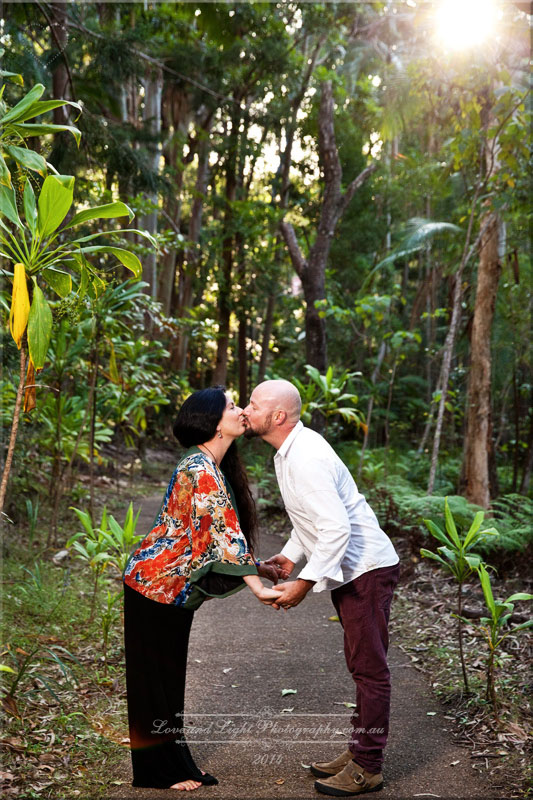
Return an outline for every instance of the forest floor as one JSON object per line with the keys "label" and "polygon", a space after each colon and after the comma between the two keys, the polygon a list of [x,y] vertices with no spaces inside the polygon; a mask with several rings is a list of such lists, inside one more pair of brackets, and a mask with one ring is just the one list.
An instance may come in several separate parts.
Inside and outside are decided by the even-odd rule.
{"label": "forest floor", "polygon": [[[220,779],[219,786],[201,788],[194,796],[220,800],[265,800],[318,797],[309,768],[311,761],[331,758],[346,747],[355,688],[344,662],[342,633],[328,592],[308,595],[302,605],[288,612],[269,610],[245,590],[229,598],[205,604],[195,615],[190,641],[186,704],[187,737],[197,764]],[[403,575],[392,606],[390,663],[393,687],[391,729],[386,753],[384,798],[514,798],[528,796],[526,769],[528,757],[527,730],[531,730],[530,700],[526,695],[532,638],[526,633],[516,645],[499,677],[502,694],[501,720],[497,723],[483,698],[484,652],[473,627],[467,626],[473,694],[462,695],[453,623],[449,616],[455,592],[453,584],[415,557],[406,541],[394,541],[402,559]],[[4,602],[6,635],[14,651],[25,653],[36,638],[53,647],[64,647],[76,657],[76,664],[66,658],[77,678],[73,687],[59,675],[57,684],[66,692],[54,702],[42,684],[58,666],[40,658],[28,693],[13,708],[4,708],[2,796],[8,798],[98,798],[142,800],[175,796],[175,791],[132,789],[127,725],[121,628],[117,619],[110,641],[108,670],[102,667],[102,646],[97,622],[87,623],[87,602],[90,585],[83,568],[74,561],[65,608],[44,631],[36,609],[31,630],[16,588],[17,578],[8,571]],[[166,465],[163,460],[149,480],[146,476],[120,498],[111,499],[112,486],[101,485],[100,501],[116,507],[119,520],[134,493],[134,508],[142,507],[137,532],[148,530],[161,503]],[[284,513],[274,504],[263,506],[260,554],[263,559],[280,550],[289,529]],[[65,565],[57,566],[44,560],[43,578],[60,587]],[[525,586],[508,579],[504,596]],[[120,589],[120,581],[112,579],[109,588]]]}

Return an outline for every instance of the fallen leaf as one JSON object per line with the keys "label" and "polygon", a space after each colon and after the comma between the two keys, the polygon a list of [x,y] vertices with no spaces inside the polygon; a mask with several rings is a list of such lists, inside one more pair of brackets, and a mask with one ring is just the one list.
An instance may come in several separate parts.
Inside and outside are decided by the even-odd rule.
{"label": "fallen leaf", "polygon": [[229,673],[232,669],[233,668],[225,668],[222,670],[224,674],[225,674]]}
{"label": "fallen leaf", "polygon": [[291,694],[296,694],[297,692],[297,690],[293,689],[282,689],[281,691],[281,695],[284,696]]}
{"label": "fallen leaf", "polygon": [[455,766],[460,763],[460,760],[456,760],[452,762],[451,761],[450,766]]}
{"label": "fallen leaf", "polygon": [[432,712],[427,712],[427,716],[432,716],[436,715],[437,712],[431,711]]}
{"label": "fallen leaf", "polygon": [[310,769],[310,766],[312,765],[307,765],[302,762],[301,761],[301,766],[306,769]]}
{"label": "fallen leaf", "polygon": [[279,779],[274,782],[278,785],[283,785],[285,783],[285,779]]}
{"label": "fallen leaf", "polygon": [[293,712],[294,708],[295,707],[290,707],[292,708],[286,708],[282,709],[280,713],[289,713]]}
{"label": "fallen leaf", "polygon": [[333,615],[328,618],[328,621],[337,622],[341,621],[340,620],[338,616],[339,615]]}

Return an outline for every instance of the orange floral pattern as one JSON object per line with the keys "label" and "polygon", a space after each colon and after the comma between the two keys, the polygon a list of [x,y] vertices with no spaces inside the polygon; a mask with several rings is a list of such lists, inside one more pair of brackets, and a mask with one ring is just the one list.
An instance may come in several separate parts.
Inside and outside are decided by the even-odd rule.
{"label": "orange floral pattern", "polygon": [[[250,553],[235,510],[231,504],[222,476],[218,474],[210,460],[199,451],[187,455],[180,461],[170,480],[161,509],[153,527],[132,555],[125,569],[124,580],[127,585],[153,600],[184,606],[193,588],[195,573],[204,567],[218,563],[225,564],[225,572],[232,572],[231,568],[254,567],[254,561]],[[235,574],[242,574],[242,569],[236,569]]]}

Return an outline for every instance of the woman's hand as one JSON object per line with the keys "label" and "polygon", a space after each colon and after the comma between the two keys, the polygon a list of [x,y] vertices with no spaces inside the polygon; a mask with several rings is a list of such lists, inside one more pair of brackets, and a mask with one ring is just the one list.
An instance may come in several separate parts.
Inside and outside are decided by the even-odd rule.
{"label": "woman's hand", "polygon": [[257,598],[262,602],[268,605],[274,605],[275,609],[280,607],[277,604],[281,596],[281,592],[279,590],[272,588],[268,588],[263,585],[258,575],[245,575],[243,577],[248,586]]}

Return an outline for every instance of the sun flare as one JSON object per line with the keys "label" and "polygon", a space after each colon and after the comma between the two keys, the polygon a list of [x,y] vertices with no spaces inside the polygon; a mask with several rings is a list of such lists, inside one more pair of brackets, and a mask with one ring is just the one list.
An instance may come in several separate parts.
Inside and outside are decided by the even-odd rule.
{"label": "sun flare", "polygon": [[495,0],[440,0],[435,11],[436,37],[444,46],[454,50],[462,50],[478,46],[486,40],[495,32],[498,18],[498,10]]}

